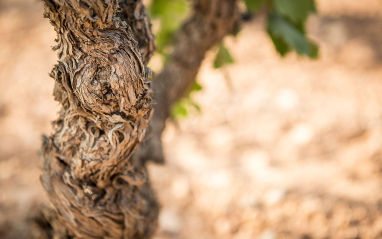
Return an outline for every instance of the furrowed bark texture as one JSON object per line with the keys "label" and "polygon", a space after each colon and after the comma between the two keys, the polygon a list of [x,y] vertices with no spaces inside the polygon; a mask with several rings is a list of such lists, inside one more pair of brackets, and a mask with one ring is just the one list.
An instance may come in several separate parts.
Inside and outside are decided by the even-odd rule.
{"label": "furrowed bark texture", "polygon": [[146,65],[155,51],[156,49],[155,38],[151,31],[151,25],[150,20],[146,12],[145,8],[143,4],[140,0],[120,0],[120,9],[121,7],[120,17],[131,27],[134,34],[134,38],[137,40],[144,63]]}
{"label": "furrowed bark texture", "polygon": [[194,0],[194,13],[190,19],[185,23],[176,35],[174,41],[174,49],[170,60],[162,72],[153,80],[154,98],[156,103],[154,106],[155,112],[150,124],[151,126],[148,135],[150,138],[142,145],[135,155],[143,161],[150,160],[161,163],[164,162],[161,140],[161,134],[164,129],[166,119],[170,116],[171,106],[185,95],[194,82],[198,71],[207,51],[223,39],[223,37],[232,32],[238,27],[239,21],[239,14],[236,0]]}
{"label": "furrowed bark texture", "polygon": [[58,61],[51,73],[51,77],[55,79],[54,98],[63,105],[58,118],[53,124],[55,131],[53,135],[44,137],[42,151],[44,167],[42,177],[42,183],[57,211],[57,215],[49,219],[58,221],[50,223],[54,230],[52,237],[57,238],[73,237],[78,238],[149,238],[156,228],[158,209],[158,205],[149,183],[146,168],[130,158],[138,145],[143,139],[152,114],[150,83],[148,79],[150,71],[145,65],[155,49],[154,39],[150,29],[150,24],[141,1],[132,0],[122,0],[122,13],[117,0],[43,0],[45,7],[45,17],[49,18],[57,33],[57,46],[53,48],[58,51]]}

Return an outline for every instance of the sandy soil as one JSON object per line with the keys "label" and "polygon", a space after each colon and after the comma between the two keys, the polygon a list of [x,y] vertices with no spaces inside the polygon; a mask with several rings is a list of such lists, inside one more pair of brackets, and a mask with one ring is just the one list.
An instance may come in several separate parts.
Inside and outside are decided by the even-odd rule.
{"label": "sandy soil", "polygon": [[[149,165],[151,177],[161,203],[160,228],[155,238],[203,238],[265,239],[288,238],[382,238],[382,97],[382,5],[379,0],[353,1],[338,1],[318,0],[320,15],[309,20],[309,33],[320,45],[321,55],[319,60],[312,61],[292,54],[283,59],[278,56],[264,30],[264,20],[260,17],[245,25],[238,37],[225,40],[237,62],[219,71],[211,68],[214,51],[208,54],[198,77],[199,82],[203,85],[203,91],[192,94],[202,109],[202,113],[192,113],[190,117],[175,123],[169,121],[163,138],[167,162],[165,166]],[[0,5],[0,135],[0,238],[28,238],[28,221],[38,204],[47,203],[47,198],[39,182],[40,167],[39,150],[41,134],[49,134],[51,121],[55,119],[58,105],[52,98],[53,81],[47,75],[57,58],[50,48],[54,43],[55,34],[47,20],[42,18],[42,4],[32,0],[1,0]]]}

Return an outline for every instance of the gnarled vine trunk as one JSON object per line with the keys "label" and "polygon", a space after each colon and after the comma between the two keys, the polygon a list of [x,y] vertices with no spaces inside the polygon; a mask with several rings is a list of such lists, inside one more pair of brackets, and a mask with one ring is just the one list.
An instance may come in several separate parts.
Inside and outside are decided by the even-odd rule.
{"label": "gnarled vine trunk", "polygon": [[145,66],[155,49],[154,38],[150,29],[150,23],[141,0],[68,0],[43,0],[45,5],[45,16],[49,18],[57,33],[58,64],[52,69],[51,77],[55,79],[54,97],[62,106],[59,117],[53,124],[55,131],[53,135],[44,138],[42,151],[44,167],[42,177],[42,183],[56,209],[56,213],[46,213],[45,218],[52,229],[48,237],[61,238],[71,237],[78,238],[149,238],[157,228],[158,204],[149,182],[144,162],[148,160],[163,161],[160,138],[172,104],[182,96],[193,82],[206,52],[232,30],[237,22],[236,0],[194,0],[194,15],[182,27],[176,37],[174,51],[170,61],[163,71],[154,81],[156,109],[151,127],[152,137],[134,154],[139,144],[144,140],[146,129],[153,114],[152,103],[152,93],[149,80],[150,70]]}
{"label": "gnarled vine trunk", "polygon": [[[152,113],[150,84],[149,80],[150,70],[145,66],[155,47],[148,20],[141,2],[123,0],[122,5],[131,10],[136,9],[133,15],[128,14],[125,21],[121,20],[118,0],[45,0],[45,16],[49,18],[57,33],[59,43],[55,48],[58,52],[59,61],[50,74],[55,80],[54,97],[62,106],[59,117],[54,123],[55,133],[49,137],[45,137],[42,150],[44,167],[42,183],[57,211],[58,219],[64,229],[61,233],[78,238],[148,238],[155,229],[158,207],[154,194],[150,187],[145,167],[130,158],[139,144],[143,139]],[[140,43],[141,51],[136,40],[144,39]],[[133,28],[137,34],[134,38]],[[133,24],[131,28],[127,23]]]}

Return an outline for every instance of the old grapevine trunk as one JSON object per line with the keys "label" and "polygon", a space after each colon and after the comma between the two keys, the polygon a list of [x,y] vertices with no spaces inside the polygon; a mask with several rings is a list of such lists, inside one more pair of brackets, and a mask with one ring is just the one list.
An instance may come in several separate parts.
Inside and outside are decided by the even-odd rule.
{"label": "old grapevine trunk", "polygon": [[122,0],[120,9],[118,0],[44,0],[45,8],[45,17],[49,18],[57,33],[58,62],[52,71],[51,77],[55,79],[54,98],[63,105],[57,120],[53,123],[55,131],[53,135],[44,138],[42,151],[44,167],[42,177],[42,182],[57,212],[56,221],[54,231],[56,237],[95,238],[149,238],[155,229],[158,210],[158,206],[153,192],[148,181],[145,167],[140,162],[132,160],[131,156],[143,138],[152,113],[150,84],[148,78],[151,72],[145,66],[155,48],[148,20],[142,2],[135,0]]}
{"label": "old grapevine trunk", "polygon": [[155,78],[153,87],[155,91],[155,112],[151,125],[151,137],[136,154],[135,149],[142,142],[152,114],[151,93],[149,79],[149,69],[145,66],[155,49],[154,38],[151,32],[149,20],[141,0],[97,0],[43,0],[45,5],[45,16],[49,18],[57,33],[58,64],[53,69],[51,75],[55,80],[54,97],[62,106],[59,117],[53,124],[56,133],[44,138],[42,151],[44,167],[42,178],[42,182],[56,210],[43,210],[41,216],[37,217],[36,222],[45,229],[37,232],[37,238],[149,238],[156,229],[158,206],[153,192],[150,186],[144,162],[148,160],[163,161],[160,138],[172,104],[182,96],[192,84],[206,52],[234,29],[238,21],[236,0],[193,0],[194,13],[178,32],[175,40],[174,51],[169,62],[161,74]]}

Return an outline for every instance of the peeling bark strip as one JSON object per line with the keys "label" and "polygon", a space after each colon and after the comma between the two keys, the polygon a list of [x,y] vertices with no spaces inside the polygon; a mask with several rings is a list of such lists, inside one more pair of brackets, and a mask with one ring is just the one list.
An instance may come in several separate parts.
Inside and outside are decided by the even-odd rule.
{"label": "peeling bark strip", "polygon": [[120,7],[122,11],[120,13],[120,17],[131,27],[134,34],[134,38],[137,40],[144,63],[147,64],[156,49],[155,38],[151,31],[151,25],[150,20],[146,12],[145,8],[143,4],[140,0],[120,0]]}
{"label": "peeling bark strip", "polygon": [[[149,238],[156,227],[158,207],[154,194],[149,184],[145,167],[130,158],[138,144],[142,141],[152,113],[149,77],[150,71],[145,65],[155,48],[148,19],[141,1],[127,0],[121,1],[127,15],[119,12],[118,0],[43,0],[45,7],[44,17],[49,18],[57,33],[57,45],[53,48],[58,51],[59,62],[52,71],[51,77],[55,79],[54,98],[63,105],[58,118],[53,124],[55,131],[53,135],[44,138],[42,151],[44,167],[42,177],[42,183],[57,211],[58,223],[50,223],[63,228],[54,228],[57,237],[94,238]],[[128,22],[122,21],[121,16]],[[131,17],[130,12],[135,12]],[[143,54],[142,58],[139,47]]]}
{"label": "peeling bark strip", "polygon": [[161,73],[153,80],[154,98],[156,103],[154,106],[155,112],[150,124],[151,133],[152,137],[147,141],[141,145],[140,149],[137,151],[136,156],[143,161],[150,160],[163,163],[164,159],[161,141],[161,134],[164,129],[166,120],[170,115],[171,108],[173,104],[184,96],[195,81],[196,76],[207,51],[221,41],[223,37],[232,32],[238,27],[240,17],[237,5],[237,0],[193,0],[194,7],[194,12],[190,19],[185,23],[177,33],[174,40],[174,49],[169,62]]}

